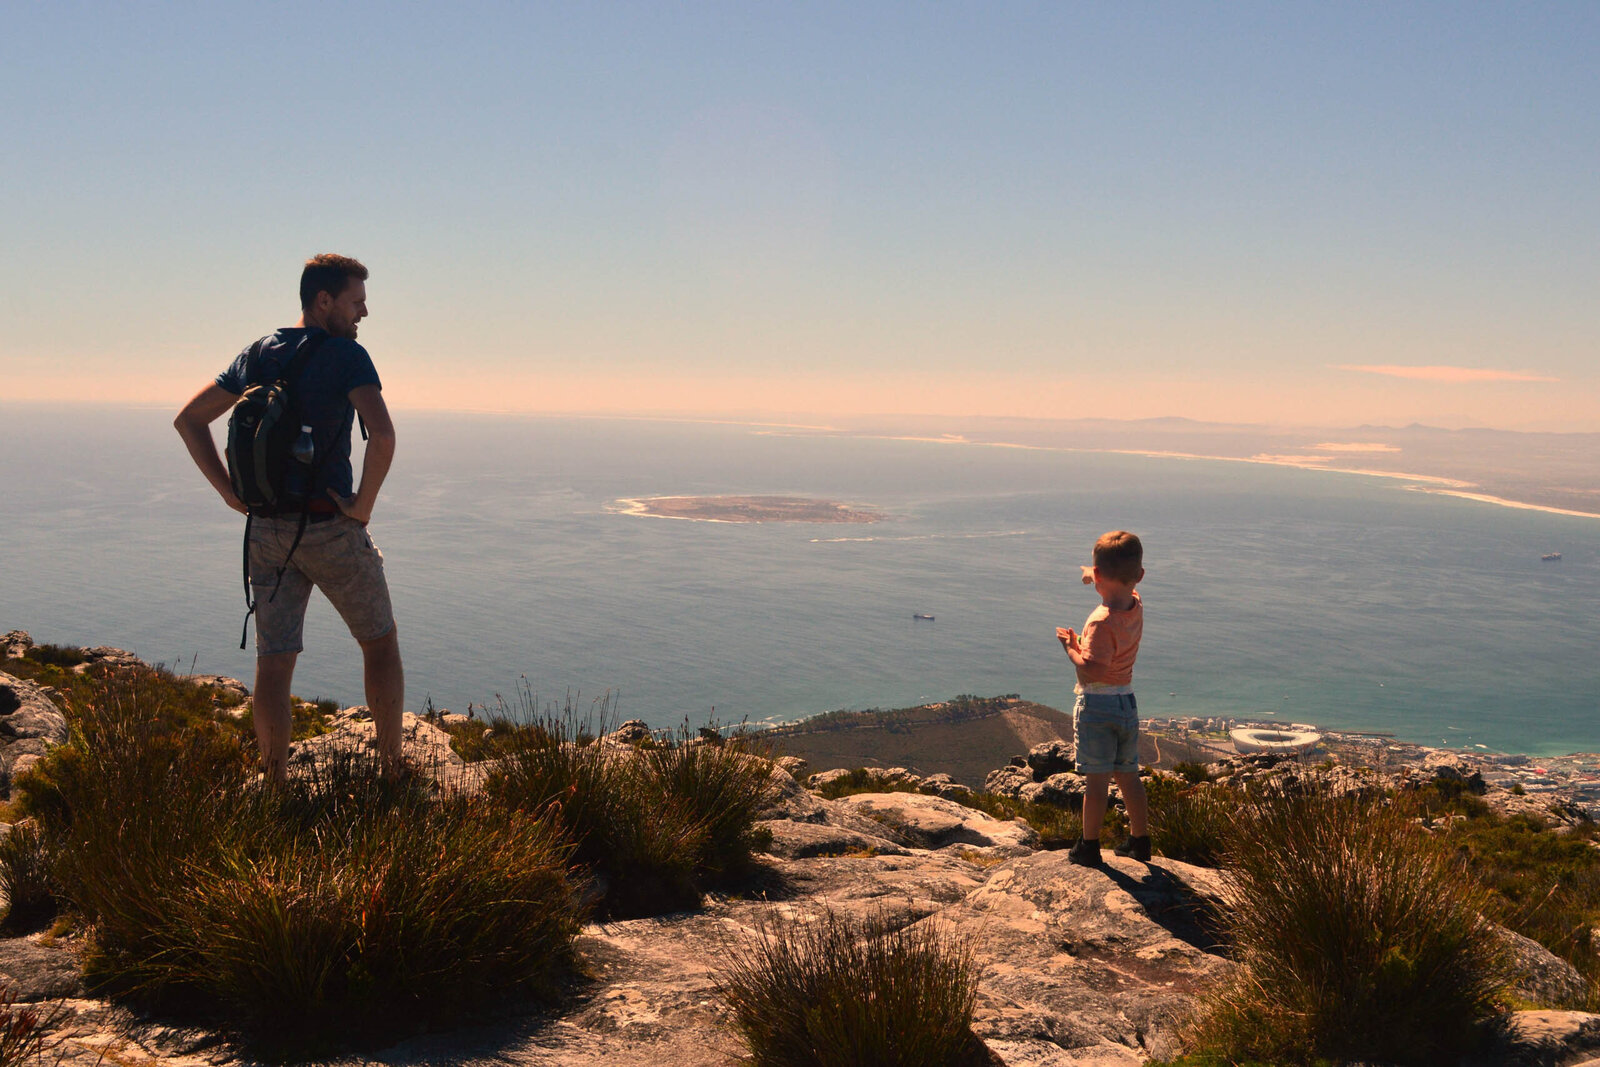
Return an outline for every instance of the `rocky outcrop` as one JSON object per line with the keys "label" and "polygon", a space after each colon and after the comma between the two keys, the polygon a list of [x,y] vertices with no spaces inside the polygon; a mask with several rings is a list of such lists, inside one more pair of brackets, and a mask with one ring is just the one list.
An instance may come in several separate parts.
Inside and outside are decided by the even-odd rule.
{"label": "rocky outcrop", "polygon": [[0,671],[0,797],[8,796],[11,780],[29,768],[54,745],[64,743],[69,735],[65,715],[39,686]]}
{"label": "rocky outcrop", "polygon": [[[730,950],[778,916],[799,918],[826,910],[856,920],[879,917],[897,926],[924,923],[970,941],[982,968],[974,1032],[1010,1067],[1133,1064],[1173,1056],[1182,1019],[1233,967],[1210,919],[1224,896],[1223,874],[1161,858],[1146,864],[1111,856],[1098,869],[1073,866],[1062,851],[1039,851],[1039,836],[1022,820],[999,820],[950,800],[963,788],[939,774],[921,778],[900,768],[881,769],[873,777],[900,790],[824,800],[780,767],[759,825],[771,834],[772,846],[737,893],[710,896],[698,911],[586,927],[577,944],[584,972],[558,1012],[480,1022],[452,1032],[425,1035],[349,1063],[690,1067],[723,1065],[740,1054],[716,995],[715,982]],[[0,981],[26,1002],[59,1004],[51,1057],[70,1067],[105,1064],[242,1065],[241,1054],[215,1033],[146,1019],[84,993],[74,941],[37,936],[0,941]],[[1568,1065],[1600,1054],[1600,1016],[1543,1010],[1509,1016],[1489,1063]],[[1067,752],[1042,744],[989,776],[992,790],[1022,799],[1070,807],[1081,800],[1081,777],[1060,768]],[[1371,774],[1252,756],[1212,766],[1228,781],[1276,782],[1275,789],[1350,792],[1374,788]],[[0,744],[39,741],[39,750],[66,737],[66,721],[41,689],[0,673]],[[1582,977],[1539,945],[1506,933],[1523,978],[1515,993],[1537,1003],[1575,1003],[1585,994]],[[487,765],[463,764],[436,723],[408,714],[403,719],[407,760],[448,783],[472,789]],[[291,759],[300,770],[335,750],[369,751],[376,734],[365,707],[337,712],[327,734],[295,745]],[[1438,761],[1422,768],[1420,781],[1447,780],[1471,792],[1473,769]],[[639,722],[610,737],[619,748],[643,742]],[[232,701],[240,695],[222,680],[206,680]],[[811,777],[824,784],[849,774],[841,771]]]}
{"label": "rocky outcrop", "polygon": [[1039,834],[1023,820],[999,820],[977,810],[943,798],[915,793],[893,792],[860,794],[843,798],[838,804],[890,828],[917,848],[935,850],[961,847],[977,850],[983,855],[1025,855],[1037,850],[1040,840]]}

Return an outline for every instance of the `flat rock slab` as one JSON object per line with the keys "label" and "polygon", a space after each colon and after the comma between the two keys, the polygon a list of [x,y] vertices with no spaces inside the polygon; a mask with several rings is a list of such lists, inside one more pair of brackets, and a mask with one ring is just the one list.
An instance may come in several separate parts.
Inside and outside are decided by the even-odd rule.
{"label": "flat rock slab", "polygon": [[1039,834],[1021,820],[999,820],[983,812],[943,798],[915,793],[859,793],[841,799],[838,803],[891,827],[920,848],[937,849],[960,845],[986,849],[1001,849],[1014,854],[1030,852],[1039,846]]}
{"label": "flat rock slab", "polygon": [[1165,859],[1149,865],[1114,858],[1098,869],[1072,866],[1063,850],[1016,859],[994,870],[982,887],[934,919],[976,939],[986,965],[974,1028],[1009,1064],[1139,1063],[1176,1054],[1175,1030],[1200,993],[1230,969],[1203,924],[1190,884],[1208,882],[1207,874]]}
{"label": "flat rock slab", "polygon": [[1522,1011],[1514,1014],[1507,1022],[1496,1050],[1486,1062],[1509,1067],[1564,1067],[1593,1060],[1600,1049],[1600,1015],[1584,1012],[1562,1011]]}
{"label": "flat rock slab", "polygon": [[69,943],[34,936],[0,940],[0,983],[21,1002],[35,1002],[79,996],[84,990],[76,951]]}

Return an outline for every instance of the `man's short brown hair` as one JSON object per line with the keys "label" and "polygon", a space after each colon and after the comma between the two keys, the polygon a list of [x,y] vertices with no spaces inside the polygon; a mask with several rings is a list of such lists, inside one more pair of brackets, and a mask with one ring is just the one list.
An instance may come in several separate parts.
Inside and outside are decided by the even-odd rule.
{"label": "man's short brown hair", "polygon": [[1121,530],[1104,533],[1096,542],[1093,549],[1093,562],[1104,576],[1123,583],[1134,584],[1140,579],[1142,571],[1142,543],[1135,534]]}
{"label": "man's short brown hair", "polygon": [[300,298],[302,310],[310,309],[318,292],[328,292],[331,297],[337,298],[354,280],[365,281],[369,275],[368,269],[356,259],[332,253],[323,253],[314,256],[305,263],[300,282]]}

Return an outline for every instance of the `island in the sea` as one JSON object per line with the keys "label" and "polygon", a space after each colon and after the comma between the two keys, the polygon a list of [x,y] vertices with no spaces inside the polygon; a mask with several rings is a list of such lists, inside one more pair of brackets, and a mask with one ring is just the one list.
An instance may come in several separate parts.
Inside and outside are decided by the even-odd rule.
{"label": "island in the sea", "polygon": [[829,501],[802,497],[755,495],[712,495],[708,496],[667,496],[618,500],[619,509],[626,514],[710,522],[743,523],[799,522],[804,523],[873,523],[887,518],[884,514]]}

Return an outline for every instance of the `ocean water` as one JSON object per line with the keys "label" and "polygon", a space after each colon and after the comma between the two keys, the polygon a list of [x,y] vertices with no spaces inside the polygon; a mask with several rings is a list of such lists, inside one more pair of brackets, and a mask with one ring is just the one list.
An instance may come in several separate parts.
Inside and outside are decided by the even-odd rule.
{"label": "ocean water", "polygon": [[[399,456],[371,529],[386,558],[408,672],[408,708],[485,705],[525,683],[545,700],[613,698],[615,713],[664,726],[690,721],[781,721],[835,708],[896,707],[963,693],[1009,693],[1069,709],[1073,675],[1052,630],[1081,623],[1096,601],[1076,577],[1097,534],[1118,526],[1139,532],[1147,547],[1146,628],[1136,679],[1143,715],[1235,715],[1385,732],[1416,742],[1545,754],[1600,750],[1600,520],[1510,509],[1407,490],[1393,480],[1238,463],[840,437],[747,426],[650,421],[401,414]],[[252,677],[252,653],[239,651],[241,520],[223,508],[193,468],[164,411],[0,406],[0,629],[27,628],[38,641],[118,645],[184,670]],[[873,525],[711,524],[619,514],[619,498],[715,493],[808,495],[877,508],[892,518]],[[314,596],[295,688],[302,696],[361,701],[359,653],[330,607]]]}

